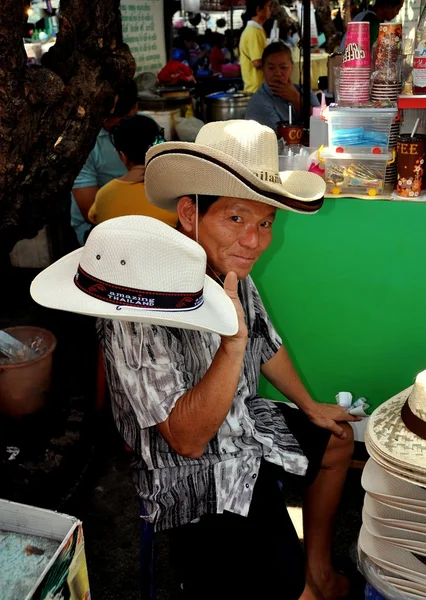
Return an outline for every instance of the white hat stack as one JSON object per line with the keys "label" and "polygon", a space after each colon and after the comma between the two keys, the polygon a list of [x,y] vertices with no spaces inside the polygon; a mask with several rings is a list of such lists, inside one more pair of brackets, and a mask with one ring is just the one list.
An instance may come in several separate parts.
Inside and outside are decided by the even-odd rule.
{"label": "white hat stack", "polygon": [[381,592],[392,589],[395,598],[413,600],[426,599],[426,370],[417,376],[415,385],[398,394],[380,406],[369,419],[366,435],[366,445],[371,457],[365,467],[362,478],[362,485],[366,492],[362,516],[363,524],[358,541],[361,565],[365,575],[374,573],[374,581],[369,581]]}

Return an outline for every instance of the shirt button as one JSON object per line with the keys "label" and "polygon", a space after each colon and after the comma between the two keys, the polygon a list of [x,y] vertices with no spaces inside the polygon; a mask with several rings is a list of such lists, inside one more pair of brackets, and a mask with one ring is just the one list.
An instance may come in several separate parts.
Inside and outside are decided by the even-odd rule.
{"label": "shirt button", "polygon": [[238,395],[241,395],[241,390],[238,390]]}
{"label": "shirt button", "polygon": [[247,488],[249,488],[250,487],[248,483],[246,483],[245,486]]}
{"label": "shirt button", "polygon": [[256,479],[257,475],[255,474],[253,474],[252,477],[254,479]]}
{"label": "shirt button", "polygon": [[223,452],[221,453],[226,453],[226,449],[223,448],[221,451]]}

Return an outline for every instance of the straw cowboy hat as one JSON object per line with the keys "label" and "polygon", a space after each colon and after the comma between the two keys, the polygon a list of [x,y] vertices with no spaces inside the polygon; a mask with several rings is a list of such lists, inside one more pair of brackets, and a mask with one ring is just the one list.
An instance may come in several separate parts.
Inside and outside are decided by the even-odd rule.
{"label": "straw cowboy hat", "polygon": [[322,207],[325,190],[325,182],[317,175],[302,171],[293,171],[279,172],[278,147],[276,135],[273,130],[254,121],[238,120],[211,122],[201,128],[194,143],[186,142],[167,142],[153,147],[147,152],[145,172],[145,190],[148,200],[154,205],[170,210],[175,209],[179,197],[190,194],[225,196],[258,201],[278,208],[303,213],[315,213]]}
{"label": "straw cowboy hat", "polygon": [[[385,469],[397,477],[418,485],[426,486],[426,371],[422,371],[417,377],[414,385],[398,394],[377,408],[369,419],[365,438],[367,450],[374,460]],[[392,501],[396,506],[399,502]]]}
{"label": "straw cowboy hat", "polygon": [[238,322],[234,305],[223,289],[206,274],[206,253],[200,245],[157,219],[141,216],[123,216],[103,222],[92,231],[84,247],[67,255],[44,270],[32,282],[30,292],[34,300],[45,307],[106,318],[206,331],[226,335],[234,335],[238,330]]}

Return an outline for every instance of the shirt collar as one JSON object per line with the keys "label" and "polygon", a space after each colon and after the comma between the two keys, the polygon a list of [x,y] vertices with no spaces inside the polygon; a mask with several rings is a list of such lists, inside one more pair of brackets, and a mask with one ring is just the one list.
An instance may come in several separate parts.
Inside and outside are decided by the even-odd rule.
{"label": "shirt collar", "polygon": [[257,28],[262,30],[264,29],[262,25],[261,25],[255,21],[251,20],[250,19],[247,23],[248,26],[253,26]]}

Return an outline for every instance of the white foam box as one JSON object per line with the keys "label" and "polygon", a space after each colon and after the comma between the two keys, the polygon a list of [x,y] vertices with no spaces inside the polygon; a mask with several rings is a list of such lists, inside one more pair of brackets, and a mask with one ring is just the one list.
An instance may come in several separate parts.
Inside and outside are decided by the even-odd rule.
{"label": "white foam box", "polygon": [[70,600],[90,600],[90,591],[81,521],[74,517],[48,510],[0,499],[0,600],[47,600],[53,598],[70,598]]}

